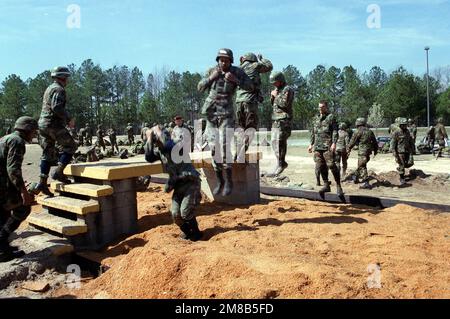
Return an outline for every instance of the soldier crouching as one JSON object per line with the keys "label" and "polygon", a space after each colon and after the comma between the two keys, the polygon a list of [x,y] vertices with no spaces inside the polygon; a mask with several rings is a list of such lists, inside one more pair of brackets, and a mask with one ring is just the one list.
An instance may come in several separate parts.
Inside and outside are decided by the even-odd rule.
{"label": "soldier crouching", "polygon": [[201,184],[200,175],[190,162],[186,163],[182,161],[182,157],[178,163],[172,157],[172,150],[176,144],[172,140],[168,131],[160,126],[156,126],[146,131],[147,142],[145,145],[145,155],[146,161],[151,163],[159,160],[162,162],[165,172],[169,174],[169,179],[165,186],[165,192],[168,193],[173,190],[171,213],[174,221],[183,232],[181,238],[196,241],[200,240],[203,235],[199,229],[195,214],[195,209],[199,204],[201,200],[201,192],[200,194]]}

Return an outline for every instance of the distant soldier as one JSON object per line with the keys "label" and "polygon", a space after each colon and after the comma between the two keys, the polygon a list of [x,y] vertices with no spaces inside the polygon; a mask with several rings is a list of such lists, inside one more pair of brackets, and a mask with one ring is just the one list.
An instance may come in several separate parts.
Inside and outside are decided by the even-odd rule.
{"label": "distant soldier", "polygon": [[32,205],[34,201],[34,196],[27,190],[22,173],[22,166],[24,157],[26,150],[26,142],[31,143],[33,139],[37,135],[38,125],[37,121],[30,117],[21,117],[16,121],[13,133],[5,136],[0,139],[0,262],[6,262],[24,255],[24,252],[18,251],[16,247],[10,246],[9,241],[10,236],[30,214]]}
{"label": "distant soldier", "polygon": [[172,150],[175,144],[167,130],[159,126],[157,126],[146,131],[148,142],[145,146],[145,160],[152,163],[158,160],[162,162],[165,170],[169,175],[169,179],[165,186],[165,192],[168,193],[173,190],[171,212],[174,222],[179,226],[183,233],[181,238],[193,241],[201,240],[202,234],[198,227],[198,223],[196,219],[195,210],[200,203],[201,199],[201,192],[200,194],[201,184],[200,175],[190,162],[186,163],[175,163],[171,156]]}
{"label": "distant soldier", "polygon": [[272,147],[275,153],[277,160],[276,166],[272,174],[267,175],[270,176],[278,176],[288,167],[288,163],[286,162],[287,148],[287,139],[291,136],[293,113],[294,89],[287,84],[284,74],[281,72],[276,72],[271,75],[270,80],[271,84],[275,86],[275,90],[272,91],[271,96],[271,103],[273,108],[272,115]]}
{"label": "distant soldier", "polygon": [[85,129],[85,138],[86,144],[87,146],[91,146],[93,144],[92,141],[93,133],[92,128],[91,128],[89,123],[87,123]]}
{"label": "distant soldier", "polygon": [[188,128],[184,123],[184,119],[180,116],[176,116],[174,119],[174,123],[175,125],[171,132],[171,136],[174,142],[177,143],[186,139],[187,139],[186,134],[190,134],[190,132]]}
{"label": "distant soldier", "polygon": [[435,139],[435,127],[431,125],[426,134],[426,141],[434,157],[435,153],[434,151]]}
{"label": "distant soldier", "polygon": [[134,129],[132,123],[128,123],[128,126],[126,128],[128,139],[128,143],[129,145],[133,145],[134,143]]}
{"label": "distant soldier", "polygon": [[439,145],[439,148],[436,157],[437,160],[442,154],[442,152],[445,147],[448,137],[445,126],[444,127],[444,122],[443,118],[439,118],[435,127],[435,135],[436,141]]}
{"label": "distant soldier", "polygon": [[406,118],[399,118],[399,125],[400,129],[395,131],[392,140],[392,146],[393,154],[399,166],[398,166],[397,170],[400,176],[400,185],[403,186],[406,184],[405,177],[405,169],[414,166],[413,154],[412,156],[414,146],[412,137],[407,127],[408,126],[408,122]]}
{"label": "distant soldier", "polygon": [[[244,130],[251,129],[258,130],[258,105],[263,102],[263,95],[261,91],[261,87],[262,83],[261,78],[261,74],[270,72],[273,70],[273,66],[270,60],[263,58],[261,54],[257,55],[253,53],[248,53],[240,58],[241,67],[248,76],[253,82],[253,89],[249,90],[239,89],[237,92],[236,102],[237,106],[237,125]],[[242,134],[242,137],[237,144],[243,146],[246,153],[253,138],[253,134]]]}
{"label": "distant soldier", "polygon": [[341,197],[344,195],[341,185],[340,173],[335,160],[336,144],[338,140],[338,126],[333,114],[329,113],[327,101],[321,101],[319,104],[319,114],[314,121],[314,127],[311,134],[311,142],[307,152],[314,153],[314,160],[316,164],[316,167],[321,173],[322,178],[324,182],[324,187],[318,191],[323,195],[323,194],[331,191],[330,184],[328,177],[328,170],[331,170],[337,185],[337,195]]}
{"label": "distant soldier", "polygon": [[117,142],[117,136],[116,131],[114,127],[113,127],[109,129],[108,134],[110,141],[110,142],[112,149],[113,155],[115,152],[115,148],[117,151],[118,154],[119,152],[119,148]]}
{"label": "distant soldier", "polygon": [[[339,169],[341,173],[341,178],[344,178],[346,176],[348,157],[347,150],[348,144],[349,146],[350,139],[348,131],[347,124],[343,122],[344,123],[340,123],[339,127],[338,136],[338,140],[336,146],[336,161],[338,165]],[[341,160],[342,162],[342,171],[341,168]]]}
{"label": "distant soldier", "polygon": [[146,133],[150,128],[148,123],[146,122],[145,121],[143,128],[141,130],[141,138],[144,144],[147,142],[147,137]]}
{"label": "distant soldier", "polygon": [[413,154],[415,155],[416,153],[416,149],[415,144],[416,146],[417,131],[417,127],[414,122],[414,120],[410,119],[408,121],[408,129],[410,132],[411,136],[413,140],[414,145]]}
{"label": "distant soldier", "polygon": [[[201,111],[202,116],[207,119],[207,125],[206,132],[208,139],[208,143],[212,151],[213,157],[213,165],[216,175],[218,181],[217,186],[213,191],[213,195],[217,195],[222,191],[222,196],[229,196],[232,192],[233,185],[232,178],[232,164],[233,158],[231,154],[231,141],[227,133],[227,129],[234,129],[234,97],[238,88],[249,90],[253,90],[253,83],[242,69],[232,65],[234,61],[233,52],[229,49],[220,49],[216,57],[217,65],[208,70],[205,77],[198,84],[198,90],[201,92],[208,92],[208,96],[206,99]],[[216,160],[219,154],[222,160]],[[225,168],[225,174],[222,173]]]}
{"label": "distant soldier", "polygon": [[100,123],[97,127],[97,131],[96,133],[97,139],[97,143],[98,147],[104,148],[103,149],[103,151],[106,151],[106,147],[103,137],[104,139],[104,135],[105,135],[101,124]]}
{"label": "distant soldier", "polygon": [[78,132],[78,145],[80,146],[84,146],[84,139],[86,132],[85,128],[80,128],[80,130]]}
{"label": "distant soldier", "polygon": [[391,141],[388,143],[390,143],[389,148],[389,152],[393,153],[392,144],[392,139],[395,132],[400,129],[399,124],[398,124],[401,118],[399,117],[397,117],[394,122],[390,126],[388,132],[389,133],[391,137]]}
{"label": "distant soldier", "polygon": [[75,127],[75,121],[68,113],[66,109],[66,92],[65,88],[71,73],[67,67],[57,67],[51,71],[51,76],[54,81],[46,90],[43,97],[43,104],[39,122],[40,145],[43,151],[41,159],[40,170],[40,180],[36,189],[48,196],[52,196],[52,193],[48,190],[47,181],[51,166],[58,165],[52,176],[53,179],[64,183],[71,183],[64,174],[64,169],[71,161],[73,156],[77,149],[76,143],[65,126]]}
{"label": "distant soldier", "polygon": [[354,182],[357,183],[359,178],[364,183],[359,187],[362,189],[371,189],[369,182],[369,178],[367,170],[367,165],[370,160],[370,158],[372,151],[376,157],[378,150],[378,143],[374,133],[367,126],[365,118],[359,118],[356,122],[357,131],[356,131],[347,147],[347,153],[349,154],[355,145],[359,144],[358,155],[358,167],[355,174],[354,178]]}

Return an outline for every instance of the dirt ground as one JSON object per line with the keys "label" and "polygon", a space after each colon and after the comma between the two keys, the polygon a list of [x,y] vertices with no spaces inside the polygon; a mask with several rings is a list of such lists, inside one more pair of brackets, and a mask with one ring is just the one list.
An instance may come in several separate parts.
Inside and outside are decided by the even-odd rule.
{"label": "dirt ground", "polygon": [[403,205],[381,210],[361,206],[337,205],[294,199],[264,199],[260,205],[239,208],[203,203],[198,210],[200,227],[204,232],[204,239],[196,243],[187,242],[179,238],[179,230],[171,221],[169,213],[170,195],[163,193],[161,186],[152,184],[147,192],[138,194],[139,216],[139,234],[129,238],[101,253],[92,253],[91,257],[101,261],[110,268],[99,277],[86,283],[78,290],[59,289],[52,297],[103,298],[338,298],[450,298],[450,215],[422,210]]}

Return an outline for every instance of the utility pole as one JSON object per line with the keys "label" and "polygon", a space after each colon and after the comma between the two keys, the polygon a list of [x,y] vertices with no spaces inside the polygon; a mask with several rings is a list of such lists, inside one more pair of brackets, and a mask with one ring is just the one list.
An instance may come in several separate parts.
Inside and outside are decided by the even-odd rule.
{"label": "utility pole", "polygon": [[429,52],[430,48],[428,46],[426,47],[425,48],[426,53],[427,69],[427,126],[429,129],[430,125],[430,102],[429,83]]}

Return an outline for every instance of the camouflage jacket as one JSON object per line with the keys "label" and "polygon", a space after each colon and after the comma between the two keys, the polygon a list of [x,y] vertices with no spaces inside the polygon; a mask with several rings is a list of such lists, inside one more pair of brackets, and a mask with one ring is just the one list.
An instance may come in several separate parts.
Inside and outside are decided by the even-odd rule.
{"label": "camouflage jacket", "polygon": [[147,141],[147,137],[146,134],[147,130],[151,129],[147,127],[143,127],[141,130],[141,139],[145,142]]}
{"label": "camouflage jacket", "polygon": [[127,134],[129,135],[133,135],[134,134],[133,127],[134,126],[127,126],[126,131],[127,129]]}
{"label": "camouflage jacket", "polygon": [[229,71],[238,79],[238,84],[229,82],[225,80],[225,74],[223,71],[218,79],[211,82],[209,79],[210,75],[219,67],[212,68],[207,71],[205,76],[198,84],[198,90],[201,92],[209,92],[201,111],[201,114],[211,120],[217,117],[226,117],[233,118],[234,114],[233,98],[238,87],[242,89],[252,91],[254,88],[253,82],[241,68],[233,66],[231,66]]}
{"label": "camouflage jacket", "polygon": [[413,153],[414,147],[414,142],[408,129],[404,130],[400,129],[396,131],[395,131],[392,138],[391,145],[391,149],[394,154],[394,155],[400,153]]}
{"label": "camouflage jacket", "polygon": [[433,139],[434,141],[435,137],[435,127],[430,127],[432,128],[429,128],[426,134],[426,135],[428,139]]}
{"label": "camouflage jacket", "polygon": [[116,141],[117,135],[115,130],[111,129],[108,131],[108,135],[109,137],[111,142],[114,141]]}
{"label": "camouflage jacket", "polygon": [[240,89],[237,91],[237,95],[236,102],[239,103],[243,102],[252,103],[262,102],[263,97],[261,91],[261,78],[260,74],[265,73],[271,72],[273,70],[273,66],[270,60],[266,59],[262,59],[257,62],[252,62],[246,61],[240,66],[253,82],[254,87],[253,90],[246,90]]}
{"label": "camouflage jacket", "polygon": [[324,115],[319,114],[315,119],[313,128],[311,132],[311,137],[310,144],[314,146],[314,151],[328,151],[333,143],[337,143],[338,137],[338,126],[335,118],[333,114],[329,113]]}
{"label": "camouflage jacket", "polygon": [[167,130],[163,130],[163,132],[160,145],[150,140],[144,146],[146,161],[152,163],[160,159],[164,169],[164,172],[169,174],[169,184],[175,187],[176,183],[191,180],[200,180],[200,174],[195,169],[190,161],[186,163],[180,160],[180,163],[175,162],[172,158],[172,150],[176,144],[171,138],[170,134]]}
{"label": "camouflage jacket", "polygon": [[347,130],[339,130],[338,133],[338,139],[336,145],[336,150],[339,151],[346,151],[348,145],[350,141],[350,139],[349,134]]}
{"label": "camouflage jacket", "polygon": [[445,126],[443,124],[439,123],[435,126],[435,132],[436,140],[441,140],[448,139],[448,137]]}
{"label": "camouflage jacket", "polygon": [[103,129],[98,129],[96,133],[96,135],[98,138],[102,138],[104,137],[104,133]]}
{"label": "camouflage jacket", "polygon": [[359,143],[359,147],[358,154],[361,156],[371,155],[373,151],[376,155],[378,152],[378,143],[374,133],[368,128],[362,125],[356,132],[353,136],[347,148],[347,151],[350,152],[354,146]]}
{"label": "camouflage jacket", "polygon": [[412,125],[408,127],[409,130],[413,139],[416,139],[417,133],[417,127],[416,125]]}
{"label": "camouflage jacket", "polygon": [[39,121],[39,127],[44,128],[48,127],[65,128],[68,123],[70,122],[71,118],[66,109],[66,95],[65,88],[57,82],[55,82],[49,86],[44,93],[42,109]]}
{"label": "camouflage jacket", "polygon": [[394,134],[397,130],[399,130],[400,129],[398,125],[399,124],[394,123],[390,125],[388,132],[391,136],[392,138]]}
{"label": "camouflage jacket", "polygon": [[276,98],[272,97],[271,101],[273,107],[272,120],[276,121],[277,120],[292,120],[293,114],[294,89],[287,85],[282,88],[277,88],[277,94]]}
{"label": "camouflage jacket", "polygon": [[0,197],[3,197],[8,190],[16,191],[19,192],[24,185],[24,182],[22,174],[22,165],[26,149],[26,142],[19,132],[17,131],[0,139]]}

